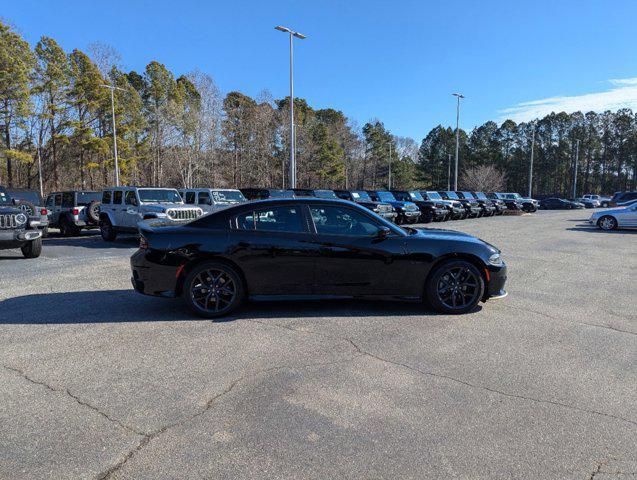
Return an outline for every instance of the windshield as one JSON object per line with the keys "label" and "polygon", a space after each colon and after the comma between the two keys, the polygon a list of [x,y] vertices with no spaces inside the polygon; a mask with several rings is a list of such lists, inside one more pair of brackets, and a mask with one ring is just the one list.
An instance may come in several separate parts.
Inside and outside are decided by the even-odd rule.
{"label": "windshield", "polygon": [[389,192],[385,191],[378,191],[377,194],[379,199],[384,202],[391,202],[396,201],[395,197]]}
{"label": "windshield", "polygon": [[101,201],[101,194],[94,192],[77,192],[76,197],[77,195],[77,206],[86,206],[92,201]]}
{"label": "windshield", "polygon": [[6,193],[13,199],[26,201],[31,203],[35,206],[39,206],[42,205],[42,201],[38,192],[34,191],[11,191],[11,190]]}
{"label": "windshield", "polygon": [[455,199],[459,199],[458,195],[456,193],[452,191],[445,192],[449,198]]}
{"label": "windshield", "polygon": [[269,190],[269,196],[272,197],[279,197],[290,198],[294,197],[294,195],[293,191],[289,190]]}
{"label": "windshield", "polygon": [[430,191],[426,192],[426,193],[429,198],[429,199],[434,200],[442,200],[442,199],[441,195],[437,192],[428,192]]}
{"label": "windshield", "polygon": [[412,200],[420,201],[424,201],[424,199],[420,192],[416,191],[410,191],[409,194]]}
{"label": "windshield", "polygon": [[247,201],[243,194],[239,191],[229,190],[211,190],[211,195],[215,203],[241,203]]}
{"label": "windshield", "polygon": [[333,191],[329,190],[315,190],[314,193],[316,197],[321,198],[338,198],[336,194]]}
{"label": "windshield", "polygon": [[463,191],[461,192],[466,199],[474,199],[474,196],[469,192]]}
{"label": "windshield", "polygon": [[4,188],[0,187],[0,204],[6,205],[7,204],[12,204],[12,199],[9,194],[8,194]]}
{"label": "windshield", "polygon": [[372,201],[371,198],[367,192],[355,191],[351,193],[353,199],[367,201]]}
{"label": "windshield", "polygon": [[482,192],[477,192],[476,195],[477,198],[480,199],[486,200],[487,198],[487,196]]}
{"label": "windshield", "polygon": [[183,203],[182,199],[177,190],[167,189],[139,189],[138,192],[140,201],[144,203]]}
{"label": "windshield", "polygon": [[505,193],[505,198],[510,199],[517,200],[523,198],[517,193],[507,193],[506,195]]}

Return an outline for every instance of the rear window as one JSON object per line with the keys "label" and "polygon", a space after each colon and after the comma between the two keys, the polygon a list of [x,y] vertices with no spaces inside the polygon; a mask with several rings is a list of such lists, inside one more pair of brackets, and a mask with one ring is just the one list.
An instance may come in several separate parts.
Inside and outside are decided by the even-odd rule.
{"label": "rear window", "polygon": [[315,190],[314,193],[316,197],[321,198],[329,198],[336,199],[339,197],[333,192],[335,191],[327,190]]}
{"label": "rear window", "polygon": [[86,206],[93,201],[100,201],[100,195],[96,192],[78,192],[76,195],[77,206]]}
{"label": "rear window", "polygon": [[113,204],[117,204],[118,205],[122,203],[123,192],[119,190],[118,191],[114,191],[113,200]]}
{"label": "rear window", "polygon": [[71,207],[75,206],[74,203],[74,194],[71,192],[66,192],[62,194],[62,207]]}

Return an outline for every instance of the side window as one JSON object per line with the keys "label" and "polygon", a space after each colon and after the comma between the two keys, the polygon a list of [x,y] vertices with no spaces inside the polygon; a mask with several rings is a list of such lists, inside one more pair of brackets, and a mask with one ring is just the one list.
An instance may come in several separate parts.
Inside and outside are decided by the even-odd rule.
{"label": "side window", "polygon": [[210,204],[210,196],[209,192],[199,192],[198,197],[198,204],[201,205],[206,205]]}
{"label": "side window", "polygon": [[49,195],[47,198],[46,205],[44,206],[48,207],[52,207],[54,204],[54,200],[55,196],[53,195]]}
{"label": "side window", "polygon": [[55,206],[61,206],[62,202],[62,196],[61,194],[57,194],[56,196],[55,194]]}
{"label": "side window", "polygon": [[120,205],[122,202],[123,192],[119,190],[115,191],[114,190],[113,200],[113,204],[115,204]]}
{"label": "side window", "polygon": [[104,204],[110,204],[111,202],[112,192],[109,190],[105,190],[102,195],[102,199],[101,203]]}
{"label": "side window", "polygon": [[318,234],[323,234],[357,236],[373,236],[377,234],[380,225],[365,215],[352,209],[338,206],[310,206],[311,215],[315,225]]}
{"label": "side window", "polygon": [[185,194],[185,200],[184,200],[186,204],[194,204],[195,202],[195,192],[191,191],[187,191]]}
{"label": "side window", "polygon": [[302,216],[300,210],[297,206],[281,206],[262,209],[261,210],[245,212],[236,218],[236,224],[238,229],[245,230],[254,230],[261,231],[282,232],[303,233],[307,231],[303,226]]}
{"label": "side window", "polygon": [[137,203],[136,196],[134,191],[127,191],[125,197],[125,204],[128,205],[137,205]]}
{"label": "side window", "polygon": [[74,206],[74,194],[70,192],[66,192],[62,194],[61,199],[61,203],[62,207],[65,207],[70,208]]}

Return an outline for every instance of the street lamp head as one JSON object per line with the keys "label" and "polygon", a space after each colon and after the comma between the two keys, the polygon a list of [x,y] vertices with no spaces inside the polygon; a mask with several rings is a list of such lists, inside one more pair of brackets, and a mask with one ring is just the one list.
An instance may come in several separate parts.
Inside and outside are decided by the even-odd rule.
{"label": "street lamp head", "polygon": [[289,28],[282,26],[276,26],[275,28],[276,30],[288,33],[299,39],[303,39],[308,38],[304,35]]}
{"label": "street lamp head", "polygon": [[283,32],[292,33],[291,30],[285,27],[281,26],[276,26],[275,29]]}
{"label": "street lamp head", "polygon": [[457,97],[460,98],[465,98],[465,96],[459,93],[453,93],[452,95]]}
{"label": "street lamp head", "polygon": [[303,39],[307,38],[306,36],[300,33],[296,32],[293,33],[293,34],[296,38]]}

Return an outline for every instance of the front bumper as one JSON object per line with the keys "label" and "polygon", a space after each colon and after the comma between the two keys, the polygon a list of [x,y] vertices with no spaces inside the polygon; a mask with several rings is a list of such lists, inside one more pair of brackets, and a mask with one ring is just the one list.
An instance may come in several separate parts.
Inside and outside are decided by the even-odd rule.
{"label": "front bumper", "polygon": [[393,222],[396,218],[399,215],[394,211],[379,212],[375,211],[379,216]]}
{"label": "front bumper", "polygon": [[11,230],[0,230],[0,248],[18,248],[30,241],[36,240],[42,236],[42,231],[38,229],[13,229]]}
{"label": "front bumper", "polygon": [[507,266],[503,262],[503,265],[499,267],[491,266],[486,269],[488,280],[487,290],[485,291],[484,300],[491,298],[502,298],[507,295],[504,287],[507,279]]}
{"label": "front bumper", "polygon": [[420,211],[415,210],[413,211],[403,211],[402,214],[404,218],[409,219],[416,219],[420,217]]}

